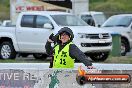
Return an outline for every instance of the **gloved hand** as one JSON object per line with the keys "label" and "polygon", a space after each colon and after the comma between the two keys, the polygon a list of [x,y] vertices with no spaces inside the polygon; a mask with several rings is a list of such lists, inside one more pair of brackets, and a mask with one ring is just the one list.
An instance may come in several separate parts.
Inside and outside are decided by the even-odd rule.
{"label": "gloved hand", "polygon": [[53,33],[49,36],[49,40],[50,38],[53,42],[54,40],[53,41],[54,34]]}
{"label": "gloved hand", "polygon": [[54,43],[52,42],[56,42],[56,38],[53,33],[49,36],[49,37],[48,41]]}

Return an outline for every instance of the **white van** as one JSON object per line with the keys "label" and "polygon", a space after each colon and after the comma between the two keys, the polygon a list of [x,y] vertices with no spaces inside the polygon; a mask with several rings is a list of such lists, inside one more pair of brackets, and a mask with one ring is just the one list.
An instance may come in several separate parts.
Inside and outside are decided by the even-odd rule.
{"label": "white van", "polygon": [[130,51],[132,48],[132,14],[118,14],[120,15],[115,15],[110,17],[102,26],[101,28],[105,29],[106,30],[118,33],[121,35],[121,55],[124,55],[122,56],[126,55],[126,53]]}
{"label": "white van", "polygon": [[84,12],[80,14],[79,15],[80,18],[82,19],[88,24],[92,26],[100,27],[106,20],[106,18],[103,12],[99,12],[91,11],[89,12]]}
{"label": "white van", "polygon": [[7,27],[13,26],[11,24],[11,20],[4,20],[2,24],[2,26]]}

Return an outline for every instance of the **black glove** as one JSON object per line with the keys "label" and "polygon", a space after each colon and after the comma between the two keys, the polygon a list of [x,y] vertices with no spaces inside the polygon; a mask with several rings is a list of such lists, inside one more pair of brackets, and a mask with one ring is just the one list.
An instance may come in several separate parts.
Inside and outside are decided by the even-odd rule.
{"label": "black glove", "polygon": [[56,42],[56,38],[53,33],[49,36],[49,39],[53,40],[52,41]]}
{"label": "black glove", "polygon": [[53,42],[53,38],[54,34],[53,33],[49,36],[49,40],[50,38]]}

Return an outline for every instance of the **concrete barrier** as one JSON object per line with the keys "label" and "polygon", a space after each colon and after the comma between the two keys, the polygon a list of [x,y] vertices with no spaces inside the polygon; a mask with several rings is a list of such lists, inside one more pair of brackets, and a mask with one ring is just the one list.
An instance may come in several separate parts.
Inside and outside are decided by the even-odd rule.
{"label": "concrete barrier", "polygon": [[[0,69],[37,69],[41,70],[45,69],[49,69],[49,63],[0,63]],[[97,63],[93,63],[93,66],[97,68],[95,69],[102,70],[132,70],[132,64],[111,64]],[[75,63],[74,69],[76,69],[74,70],[78,69],[79,66],[84,66],[84,64],[80,63]]]}
{"label": "concrete barrier", "polygon": [[[48,68],[49,64],[47,63],[0,63],[0,88],[132,88],[132,82],[123,84],[86,84],[82,86],[79,85],[76,81],[76,76],[78,69],[79,66],[81,65],[86,69],[83,64],[79,63],[75,64],[75,68],[73,69],[50,69]],[[100,72],[103,74],[114,74],[112,73],[119,74],[128,74],[132,75],[132,65],[130,64],[93,64],[96,68],[95,72],[96,71]],[[91,70],[87,70],[88,72]],[[91,71],[93,71],[92,69]]]}

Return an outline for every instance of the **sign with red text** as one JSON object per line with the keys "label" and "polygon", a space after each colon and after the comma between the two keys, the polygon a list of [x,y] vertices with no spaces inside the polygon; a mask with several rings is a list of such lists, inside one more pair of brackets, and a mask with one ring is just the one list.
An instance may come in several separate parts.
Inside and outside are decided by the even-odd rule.
{"label": "sign with red text", "polygon": [[43,11],[44,10],[44,6],[16,6],[16,12],[31,11]]}

